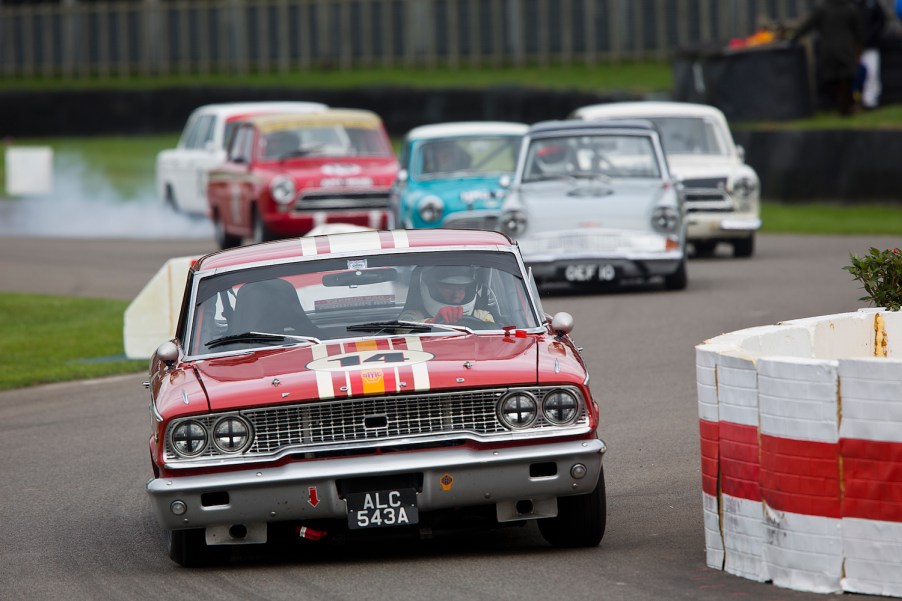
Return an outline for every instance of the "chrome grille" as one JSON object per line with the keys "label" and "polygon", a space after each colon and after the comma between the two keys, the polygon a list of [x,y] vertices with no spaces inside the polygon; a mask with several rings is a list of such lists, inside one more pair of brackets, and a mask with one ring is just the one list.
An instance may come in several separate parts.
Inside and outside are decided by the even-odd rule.
{"label": "chrome grille", "polygon": [[342,210],[386,208],[389,203],[389,195],[387,191],[376,191],[374,192],[343,192],[311,193],[300,196],[296,201],[294,207],[294,211],[321,210]]}
{"label": "chrome grille", "polygon": [[[222,455],[210,444],[199,456],[189,459],[178,458],[172,449],[167,435],[165,453],[167,462],[189,463],[212,458],[222,459],[275,456],[290,452],[313,452],[339,447],[364,447],[388,441],[467,438],[511,437],[511,431],[502,426],[496,416],[496,401],[510,389],[505,388],[462,392],[425,394],[383,397],[365,397],[340,401],[314,402],[288,406],[239,411],[254,428],[254,441],[248,450],[235,456]],[[556,426],[547,422],[540,416],[533,427],[517,433],[533,436],[540,431],[585,428],[588,424],[588,416],[584,404],[577,423],[566,426]],[[222,414],[191,417],[209,429]],[[541,400],[543,394],[554,387],[525,389]]]}
{"label": "chrome grille", "polygon": [[721,203],[729,201],[726,191],[727,178],[703,178],[699,179],[691,179],[683,181],[683,192],[684,198],[687,204],[687,210],[691,211],[695,208],[702,210],[710,210],[712,207],[692,207],[693,203]]}

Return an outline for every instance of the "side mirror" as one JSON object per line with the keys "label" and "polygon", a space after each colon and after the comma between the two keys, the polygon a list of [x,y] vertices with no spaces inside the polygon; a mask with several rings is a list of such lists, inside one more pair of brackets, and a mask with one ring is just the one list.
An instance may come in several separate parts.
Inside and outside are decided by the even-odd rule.
{"label": "side mirror", "polygon": [[559,338],[571,332],[574,326],[574,320],[571,314],[564,312],[559,312],[553,316],[551,325],[552,329]]}
{"label": "side mirror", "polygon": [[741,145],[736,145],[736,147],[737,155],[740,161],[744,163],[746,158],[746,153],[744,147]]}
{"label": "side mirror", "polygon": [[499,179],[499,185],[503,188],[510,188],[512,183],[512,179],[510,175],[504,174]]}
{"label": "side mirror", "polygon": [[407,182],[409,178],[409,174],[407,170],[403,169],[401,169],[397,174],[396,178],[398,183],[405,183]]}
{"label": "side mirror", "polygon": [[168,341],[161,344],[157,349],[155,354],[168,368],[172,368],[172,367],[179,357],[179,350],[177,345],[171,341]]}

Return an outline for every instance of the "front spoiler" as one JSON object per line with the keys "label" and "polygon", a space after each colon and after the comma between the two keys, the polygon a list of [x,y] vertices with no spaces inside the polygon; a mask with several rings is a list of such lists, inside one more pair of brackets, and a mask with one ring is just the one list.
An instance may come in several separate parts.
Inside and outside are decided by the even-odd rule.
{"label": "front spoiler", "polygon": [[[167,530],[321,519],[347,518],[347,508],[335,482],[339,480],[365,477],[369,479],[402,474],[422,474],[422,490],[417,492],[417,505],[420,512],[449,508],[474,506],[524,500],[541,500],[591,492],[597,484],[606,447],[602,440],[595,438],[486,450],[454,449],[411,452],[388,455],[304,461],[280,466],[213,474],[152,479],[146,486],[157,522]],[[571,467],[578,463],[586,467],[586,475],[580,479],[570,476]],[[178,517],[170,509],[175,500],[187,505],[187,511]],[[530,466],[543,463],[542,476],[531,476]],[[547,465],[556,464],[556,474],[548,475]]]}

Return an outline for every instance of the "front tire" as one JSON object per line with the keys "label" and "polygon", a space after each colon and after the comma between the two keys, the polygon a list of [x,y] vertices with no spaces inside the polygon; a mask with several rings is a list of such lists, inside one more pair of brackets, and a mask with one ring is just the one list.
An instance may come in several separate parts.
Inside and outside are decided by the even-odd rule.
{"label": "front tire", "polygon": [[733,251],[734,257],[747,258],[752,256],[754,252],[755,235],[751,235],[746,238],[734,240],[733,243]]}
{"label": "front tire", "polygon": [[558,517],[537,520],[542,537],[554,547],[566,548],[594,547],[599,545],[603,537],[606,525],[606,495],[603,466],[597,484],[594,490],[587,494],[558,498]]}
{"label": "front tire", "polygon": [[220,249],[224,250],[238,246],[241,241],[240,237],[227,233],[223,222],[218,212],[215,212],[212,217],[214,229],[214,238]]}
{"label": "front tire", "polygon": [[208,546],[205,541],[205,529],[190,529],[188,530],[171,530],[167,532],[168,538],[168,550],[170,558],[182,567],[199,567],[221,565],[230,559],[231,546]]}
{"label": "front tire", "polygon": [[665,276],[664,285],[669,290],[681,290],[685,289],[688,283],[688,278],[685,258],[680,263],[678,269],[672,274]]}
{"label": "front tire", "polygon": [[277,238],[273,232],[267,227],[258,207],[254,207],[253,239],[252,239],[253,243],[258,243],[271,241]]}

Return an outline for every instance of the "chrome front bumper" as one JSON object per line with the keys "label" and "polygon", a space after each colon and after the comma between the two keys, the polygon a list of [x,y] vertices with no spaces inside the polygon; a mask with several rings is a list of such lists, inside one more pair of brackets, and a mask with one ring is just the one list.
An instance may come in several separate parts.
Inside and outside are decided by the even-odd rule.
{"label": "chrome front bumper", "polygon": [[742,238],[747,237],[762,227],[762,220],[755,214],[714,212],[710,213],[700,212],[690,212],[687,216],[687,239],[692,240]]}
{"label": "chrome front bumper", "polygon": [[[337,481],[365,477],[369,479],[404,474],[422,474],[422,490],[417,492],[417,506],[420,513],[439,509],[494,504],[501,505],[522,500],[540,501],[592,491],[598,480],[606,445],[597,439],[538,444],[490,450],[471,450],[453,449],[402,453],[387,455],[305,461],[280,466],[213,474],[151,479],[146,487],[157,521],[164,529],[227,527],[238,524],[256,528],[268,522],[347,518],[346,500],[340,496]],[[571,469],[576,463],[585,466],[585,476],[578,478],[571,476]],[[177,516],[171,508],[179,500],[188,510]],[[531,476],[531,466],[541,465],[540,475]],[[556,466],[552,476],[548,468],[552,463]]]}

